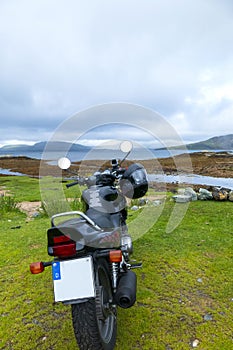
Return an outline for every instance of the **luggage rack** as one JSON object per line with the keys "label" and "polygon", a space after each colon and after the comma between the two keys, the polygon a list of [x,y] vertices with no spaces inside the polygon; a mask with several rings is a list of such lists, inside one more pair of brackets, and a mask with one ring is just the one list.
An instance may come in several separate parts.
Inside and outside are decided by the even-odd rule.
{"label": "luggage rack", "polygon": [[90,219],[87,215],[80,211],[72,211],[68,212],[65,212],[53,215],[51,218],[51,224],[53,227],[56,226],[54,222],[55,219],[61,217],[69,216],[74,215],[78,215],[82,217],[84,219],[92,226],[97,230],[99,231],[103,231],[102,230],[94,221]]}

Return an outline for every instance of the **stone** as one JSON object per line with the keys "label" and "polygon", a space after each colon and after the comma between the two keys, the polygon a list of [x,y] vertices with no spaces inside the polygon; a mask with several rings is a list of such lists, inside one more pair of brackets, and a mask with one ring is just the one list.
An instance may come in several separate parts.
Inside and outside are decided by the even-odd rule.
{"label": "stone", "polygon": [[186,203],[191,201],[192,199],[193,198],[189,195],[176,195],[172,197],[175,201],[177,203]]}
{"label": "stone", "polygon": [[184,195],[186,195],[191,196],[191,200],[194,201],[198,200],[197,199],[197,193],[192,189],[194,188],[188,187],[185,189]]}
{"label": "stone", "polygon": [[179,196],[180,195],[185,195],[185,188],[179,188],[177,192]]}
{"label": "stone", "polygon": [[135,205],[131,207],[131,210],[136,211],[140,208],[139,207]]}
{"label": "stone", "polygon": [[196,339],[191,343],[193,344],[191,344],[193,348],[195,348],[199,345],[200,341],[197,339]]}
{"label": "stone", "polygon": [[208,314],[205,314],[207,315],[203,315],[205,316],[203,317],[205,321],[212,321],[213,319],[212,315]]}
{"label": "stone", "polygon": [[213,199],[213,196],[211,192],[203,188],[201,188],[199,189],[198,198],[200,200],[208,200]]}
{"label": "stone", "polygon": [[138,205],[141,206],[145,206],[148,202],[149,201],[143,198],[142,198],[138,200]]}
{"label": "stone", "polygon": [[153,203],[154,206],[158,206],[162,204],[163,203],[159,200],[154,200]]}
{"label": "stone", "polygon": [[230,191],[229,194],[228,198],[230,202],[231,200],[233,203],[233,191]]}
{"label": "stone", "polygon": [[213,192],[213,196],[214,200],[220,201],[227,200],[228,198],[228,192],[224,189],[222,189],[214,188]]}

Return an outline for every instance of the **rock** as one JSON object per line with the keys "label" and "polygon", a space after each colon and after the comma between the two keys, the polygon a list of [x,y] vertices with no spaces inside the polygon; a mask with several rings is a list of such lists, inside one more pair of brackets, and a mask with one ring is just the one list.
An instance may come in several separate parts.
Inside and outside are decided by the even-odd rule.
{"label": "rock", "polygon": [[195,348],[199,345],[200,341],[198,339],[194,339],[196,340],[192,341],[191,345],[194,349]]}
{"label": "rock", "polygon": [[185,195],[185,188],[179,188],[177,192],[179,196],[180,195]]}
{"label": "rock", "polygon": [[184,195],[186,195],[191,196],[191,200],[194,201],[198,200],[197,199],[197,195],[195,191],[194,192],[193,188],[189,187],[185,189]]}
{"label": "rock", "polygon": [[213,196],[211,192],[203,188],[200,188],[199,190],[198,199],[201,200],[208,200],[213,199]]}
{"label": "rock", "polygon": [[139,207],[135,205],[131,207],[131,210],[136,211],[140,208]]}
{"label": "rock", "polygon": [[162,204],[163,203],[159,200],[154,200],[153,203],[154,206],[158,206]]}
{"label": "rock", "polygon": [[191,201],[192,199],[193,198],[189,195],[178,195],[180,194],[176,195],[172,197],[175,201],[177,203],[186,203]]}
{"label": "rock", "polygon": [[198,283],[202,283],[203,282],[202,278],[198,278],[197,281]]}
{"label": "rock", "polygon": [[233,191],[230,191],[229,194],[228,198],[230,202],[231,200],[233,203]]}
{"label": "rock", "polygon": [[139,206],[143,206],[147,204],[148,202],[149,201],[143,198],[142,198],[138,200],[138,204]]}
{"label": "rock", "polygon": [[207,315],[203,315],[205,316],[203,317],[205,321],[212,321],[213,319],[212,315],[208,314],[205,314]]}
{"label": "rock", "polygon": [[218,201],[227,200],[228,198],[228,192],[224,189],[220,188],[222,189],[214,188],[213,193],[213,198]]}

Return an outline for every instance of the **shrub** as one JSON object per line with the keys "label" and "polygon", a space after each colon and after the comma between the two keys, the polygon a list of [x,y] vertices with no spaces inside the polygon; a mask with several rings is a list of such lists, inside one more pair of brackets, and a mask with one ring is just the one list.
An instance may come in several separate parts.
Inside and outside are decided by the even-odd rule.
{"label": "shrub", "polygon": [[16,202],[14,197],[10,196],[1,196],[0,199],[0,212],[3,213],[12,212],[16,212],[20,211],[17,206],[17,202]]}

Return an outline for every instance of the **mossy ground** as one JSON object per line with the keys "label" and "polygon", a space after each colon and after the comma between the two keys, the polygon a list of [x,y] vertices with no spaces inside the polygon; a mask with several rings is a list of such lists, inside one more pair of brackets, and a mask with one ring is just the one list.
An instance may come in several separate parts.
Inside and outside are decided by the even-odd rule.
{"label": "mossy ground", "polygon": [[[233,230],[232,226],[233,206],[231,202],[200,201],[191,203],[181,224],[172,233],[166,233],[166,225],[174,205],[171,201],[167,200],[160,217],[151,229],[142,237],[134,242],[134,253],[133,258],[143,262],[143,268],[136,271],[138,279],[137,303],[129,310],[118,309],[118,332],[116,350],[131,350],[135,349],[156,350],[171,350],[191,349],[195,338],[199,341],[198,350],[226,350],[233,349],[233,266],[232,257]],[[77,349],[71,322],[70,307],[54,303],[51,269],[47,268],[43,274],[31,275],[29,271],[30,262],[41,260],[49,260],[46,250],[46,231],[50,223],[48,218],[40,217],[27,222],[25,215],[18,212],[1,214],[0,241],[1,245],[0,252],[1,285],[0,294],[0,349],[27,350],[35,349],[50,350],[66,349],[71,350]],[[17,198],[21,199],[25,191],[26,200],[39,200],[38,180],[32,179],[17,181],[18,177],[14,177],[14,186],[9,179],[7,185]],[[133,219],[137,212],[130,212],[129,220]]]}

